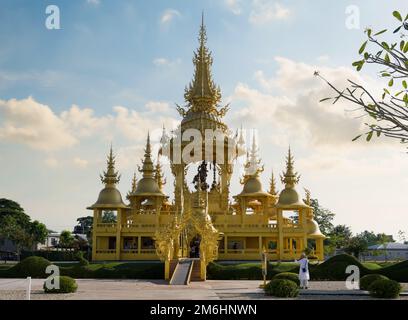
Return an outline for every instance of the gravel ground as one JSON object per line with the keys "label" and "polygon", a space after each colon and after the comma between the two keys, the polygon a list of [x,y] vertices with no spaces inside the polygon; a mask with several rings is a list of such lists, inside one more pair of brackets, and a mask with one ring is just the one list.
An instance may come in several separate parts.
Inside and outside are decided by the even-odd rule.
{"label": "gravel ground", "polygon": [[[45,294],[42,289],[43,279],[32,279],[31,300],[91,300],[120,299],[131,300],[136,299],[191,300],[200,299],[207,300],[220,299],[237,300],[260,299],[279,299],[264,295],[263,290],[259,288],[261,281],[244,280],[240,281],[228,280],[210,280],[203,282],[194,282],[187,286],[170,286],[163,280],[126,280],[78,279],[78,292],[69,294]],[[298,298],[302,300],[359,300],[374,299],[357,290],[348,291],[342,281],[311,281],[309,290],[302,290]],[[0,279],[0,300],[25,300],[25,279]],[[403,291],[408,292],[408,283],[404,283]],[[400,296],[400,300],[408,300],[408,295]]]}

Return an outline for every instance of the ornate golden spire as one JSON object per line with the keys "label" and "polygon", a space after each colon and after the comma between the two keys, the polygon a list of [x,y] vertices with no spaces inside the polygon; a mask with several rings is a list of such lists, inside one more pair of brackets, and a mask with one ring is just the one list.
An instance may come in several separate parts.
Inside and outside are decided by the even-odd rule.
{"label": "ornate golden spire", "polygon": [[158,157],[156,166],[155,171],[155,178],[159,187],[159,188],[162,192],[163,187],[166,183],[166,179],[163,179],[162,171],[162,167],[159,160],[159,157]]}
{"label": "ornate golden spire", "polygon": [[270,188],[269,193],[273,195],[277,195],[278,191],[276,189],[276,179],[275,179],[273,171],[272,170],[270,181]]}
{"label": "ornate golden spire", "polygon": [[281,174],[281,182],[285,184],[285,188],[294,188],[294,187],[299,181],[300,177],[297,172],[294,172],[294,161],[292,156],[290,147],[289,147],[287,159],[286,164],[286,172],[283,173],[283,177]]}
{"label": "ornate golden spire", "polygon": [[261,160],[258,155],[259,150],[257,146],[255,136],[255,132],[253,135],[252,145],[248,155],[248,152],[247,155],[247,161],[245,165],[245,175],[250,176],[257,176],[264,170],[264,166],[262,165],[261,164]]}
{"label": "ornate golden spire", "polygon": [[217,106],[221,100],[221,94],[219,86],[215,85],[212,79],[211,68],[213,61],[211,54],[206,45],[207,40],[206,29],[204,22],[204,15],[203,13],[199,34],[199,47],[195,53],[194,51],[193,63],[195,68],[193,81],[185,89],[184,96],[189,108],[187,111],[180,107],[177,108],[179,112],[183,117],[188,111],[198,112],[203,112],[212,113],[218,116],[224,116],[229,106],[217,110]]}
{"label": "ornate golden spire", "polygon": [[137,183],[137,178],[136,173],[135,171],[132,179],[132,186],[131,191],[132,193],[136,191]]}
{"label": "ornate golden spire", "polygon": [[148,133],[146,145],[144,157],[143,161],[142,159],[143,164],[141,170],[139,167],[139,172],[143,173],[143,178],[153,178],[154,170],[153,161],[152,163],[151,154],[150,134],[148,131]]}
{"label": "ornate golden spire", "polygon": [[305,204],[309,205],[310,207],[311,203],[311,194],[310,190],[309,190],[305,188],[304,189],[306,197],[305,201],[304,199]]}
{"label": "ornate golden spire", "polygon": [[106,186],[107,187],[113,187],[117,183],[120,181],[120,176],[116,170],[115,172],[115,157],[113,154],[112,145],[111,143],[110,152],[107,159],[107,170],[103,172],[103,175],[100,175],[101,180]]}

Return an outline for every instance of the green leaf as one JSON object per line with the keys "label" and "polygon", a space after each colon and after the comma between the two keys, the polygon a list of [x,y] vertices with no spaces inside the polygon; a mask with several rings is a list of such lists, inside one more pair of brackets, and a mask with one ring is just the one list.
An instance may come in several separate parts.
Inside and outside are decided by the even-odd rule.
{"label": "green leaf", "polygon": [[366,30],[368,37],[370,37],[372,32],[372,29],[366,29]]}
{"label": "green leaf", "polygon": [[367,134],[366,141],[369,142],[370,141],[373,135],[373,131],[371,131]]}
{"label": "green leaf", "polygon": [[403,49],[403,52],[406,53],[408,52],[408,43],[407,41]]}
{"label": "green leaf", "polygon": [[380,138],[381,132],[381,131],[377,131],[376,133],[378,138],[379,136]]}
{"label": "green leaf", "polygon": [[387,77],[391,76],[390,73],[384,72],[380,75],[383,77]]}
{"label": "green leaf", "polygon": [[403,99],[403,100],[407,105],[408,103],[408,94],[406,93],[405,92]]}
{"label": "green leaf", "polygon": [[400,50],[402,51],[404,48],[405,42],[403,39],[400,43]]}
{"label": "green leaf", "polygon": [[397,11],[394,11],[393,14],[394,17],[398,19],[398,20],[402,22],[402,18],[401,14]]}
{"label": "green leaf", "polygon": [[395,94],[395,97],[397,97],[405,91],[399,91],[399,92]]}
{"label": "green leaf", "polygon": [[392,77],[388,83],[388,86],[391,87],[392,87],[394,82],[393,79]]}
{"label": "green leaf", "polygon": [[408,20],[408,13],[407,15],[404,20],[404,21]]}
{"label": "green leaf", "polygon": [[393,33],[397,33],[402,27],[402,25],[400,26],[393,31]]}
{"label": "green leaf", "polygon": [[364,51],[367,44],[367,41],[365,41],[362,45],[359,50],[359,54],[362,54]]}
{"label": "green leaf", "polygon": [[389,50],[390,48],[388,44],[389,43],[383,42],[381,44],[383,48],[386,48],[384,49]]}
{"label": "green leaf", "polygon": [[388,29],[383,29],[385,30],[382,30],[378,32],[375,34],[373,35],[376,36],[377,36],[386,32],[387,30]]}
{"label": "green leaf", "polygon": [[359,139],[362,135],[361,134],[352,139],[353,142]]}
{"label": "green leaf", "polygon": [[406,80],[404,80],[403,79],[402,84],[405,89],[407,89],[407,84]]}
{"label": "green leaf", "polygon": [[385,62],[385,63],[389,64],[390,62],[390,58],[388,54],[389,53],[386,53],[384,58]]}

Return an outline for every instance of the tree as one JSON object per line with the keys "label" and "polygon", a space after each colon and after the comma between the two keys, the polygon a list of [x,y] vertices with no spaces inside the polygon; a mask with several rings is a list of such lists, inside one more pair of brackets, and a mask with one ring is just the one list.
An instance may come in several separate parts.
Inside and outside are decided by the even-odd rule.
{"label": "tree", "polygon": [[407,240],[406,232],[401,230],[399,230],[398,233],[398,240],[403,243],[405,243]]}
{"label": "tree", "polygon": [[[369,116],[369,120],[366,124],[368,131],[365,133],[367,142],[374,136],[378,136],[383,135],[387,137],[397,139],[406,144],[408,137],[408,86],[407,82],[408,72],[408,41],[403,40],[407,36],[408,24],[408,15],[403,19],[401,15],[398,11],[394,11],[393,15],[399,23],[393,32],[394,38],[398,32],[401,32],[400,39],[390,42],[379,39],[384,37],[387,29],[376,32],[369,28],[365,30],[368,39],[361,45],[359,52],[361,59],[351,64],[360,72],[365,64],[372,64],[380,67],[380,76],[386,80],[388,86],[379,94],[372,93],[362,85],[349,80],[350,86],[344,89],[338,89],[316,71],[314,74],[322,79],[336,92],[336,96],[323,99],[320,101],[333,100],[333,105],[340,100],[344,100],[356,105],[357,107],[356,111],[361,111],[363,116]],[[364,134],[360,134],[352,140],[355,141]],[[367,50],[368,46],[373,46],[375,50]]]}
{"label": "tree", "polygon": [[84,216],[86,217],[81,217],[76,220],[79,223],[74,228],[73,234],[86,234],[88,239],[90,238],[91,233],[93,225],[93,217],[91,216]]}
{"label": "tree", "polygon": [[322,233],[326,235],[330,233],[331,233],[332,230],[334,226],[332,222],[335,215],[335,214],[328,209],[320,206],[318,200],[316,199],[311,199],[310,204],[313,207],[314,211],[314,218],[316,222],[317,222]]}
{"label": "tree", "polygon": [[351,228],[345,225],[338,225],[334,227],[329,235],[329,241],[333,247],[338,248],[342,248],[346,246],[349,240],[352,236]]}
{"label": "tree", "polygon": [[357,258],[359,258],[361,253],[367,251],[368,245],[366,239],[360,236],[356,236],[351,238],[347,241],[347,242],[344,248],[345,252],[353,255]]}
{"label": "tree", "polygon": [[74,242],[74,238],[69,230],[65,230],[61,232],[60,238],[59,245],[64,248],[70,248],[73,246]]}
{"label": "tree", "polygon": [[30,233],[33,239],[33,242],[40,243],[44,243],[47,237],[48,233],[48,231],[45,225],[36,220],[32,222],[30,226]]}
{"label": "tree", "polygon": [[116,223],[116,216],[114,212],[112,211],[104,211],[102,215],[102,223]]}
{"label": "tree", "polygon": [[368,231],[366,230],[362,232],[358,234],[357,233],[357,238],[358,237],[366,241],[367,245],[369,246],[373,245],[378,244],[378,235],[373,232],[374,231]]}
{"label": "tree", "polygon": [[16,202],[12,200],[2,198],[0,201],[0,238],[7,238],[14,242],[17,248],[19,254],[23,248],[29,248],[39,242],[44,242],[47,235],[47,229],[45,225],[37,221],[32,222],[29,216],[25,213],[23,208]]}

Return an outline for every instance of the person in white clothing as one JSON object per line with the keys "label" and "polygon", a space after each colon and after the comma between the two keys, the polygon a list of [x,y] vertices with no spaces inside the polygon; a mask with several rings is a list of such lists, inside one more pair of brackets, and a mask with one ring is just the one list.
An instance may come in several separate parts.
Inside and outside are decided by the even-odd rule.
{"label": "person in white clothing", "polygon": [[310,278],[308,264],[308,260],[305,253],[302,253],[301,258],[300,260],[295,260],[296,262],[300,264],[299,272],[299,276],[300,284],[301,289],[308,289],[308,281]]}

